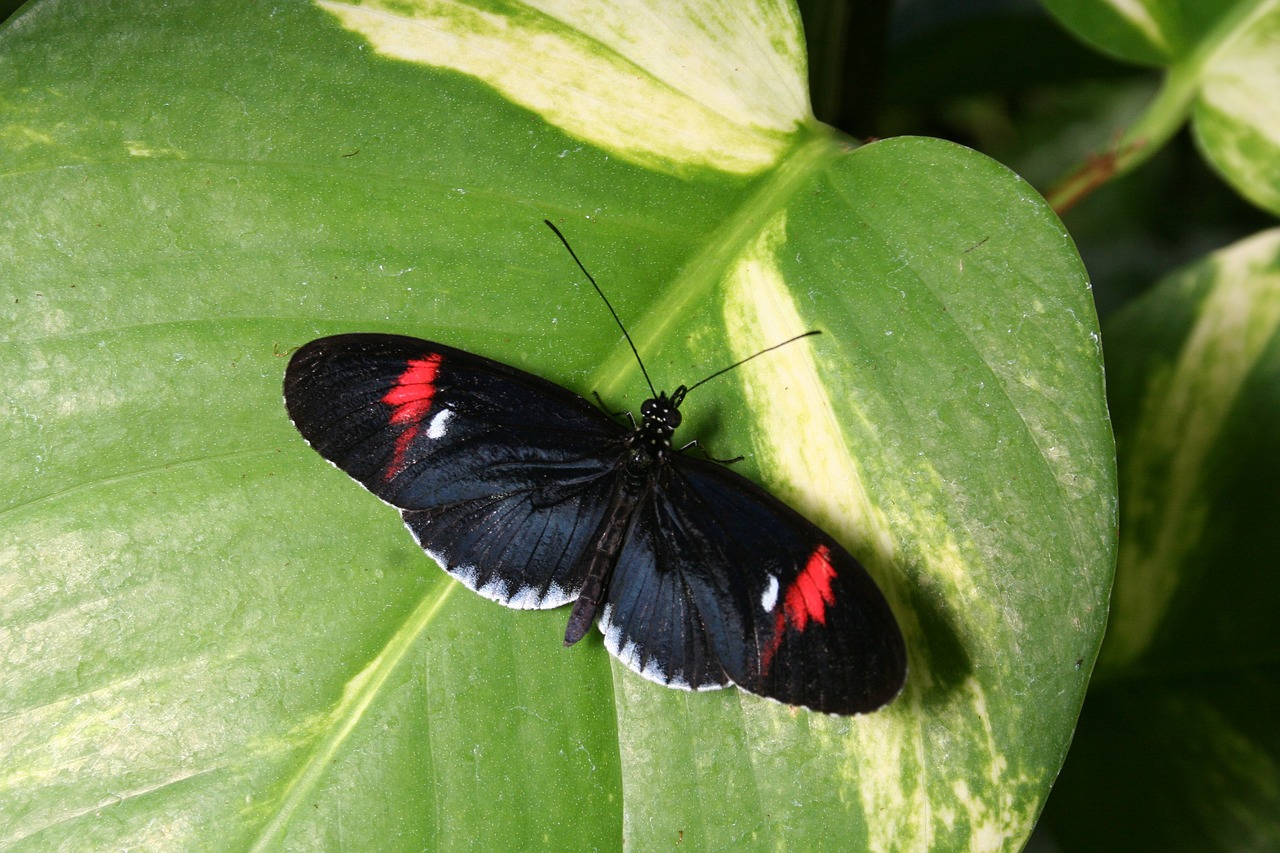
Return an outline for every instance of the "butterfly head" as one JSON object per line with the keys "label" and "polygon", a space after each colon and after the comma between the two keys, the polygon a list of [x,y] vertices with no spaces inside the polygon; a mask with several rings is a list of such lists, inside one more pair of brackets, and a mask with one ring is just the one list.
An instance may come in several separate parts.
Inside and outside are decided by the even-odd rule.
{"label": "butterfly head", "polygon": [[663,433],[669,436],[681,423],[682,417],[678,407],[683,400],[686,389],[681,385],[671,397],[664,392],[660,392],[657,397],[650,398],[642,404],[641,411],[644,432]]}
{"label": "butterfly head", "polygon": [[683,399],[686,389],[681,385],[670,397],[666,392],[662,392],[646,400],[641,407],[642,422],[639,428],[633,435],[634,446],[642,455],[651,458],[662,458],[671,447],[671,437],[683,419],[678,408]]}

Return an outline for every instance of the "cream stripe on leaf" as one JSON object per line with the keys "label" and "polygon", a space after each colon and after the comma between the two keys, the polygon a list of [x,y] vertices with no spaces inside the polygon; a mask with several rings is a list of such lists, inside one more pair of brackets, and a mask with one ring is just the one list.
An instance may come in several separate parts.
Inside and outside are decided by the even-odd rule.
{"label": "cream stripe on leaf", "polygon": [[1259,5],[1215,52],[1204,71],[1200,97],[1195,107],[1195,128],[1205,154],[1241,194],[1270,211],[1280,214],[1280,2],[1271,1]]}
{"label": "cream stripe on leaf", "polygon": [[1151,6],[1156,4],[1137,0],[1110,0],[1108,5],[1138,33],[1155,48],[1165,54],[1172,53],[1168,37]]}
{"label": "cream stripe on leaf", "polygon": [[[783,479],[772,490],[857,552],[893,605],[911,651],[911,668],[904,694],[881,712],[863,717],[846,731],[841,723],[813,722],[814,736],[833,738],[823,749],[835,755],[854,746],[857,797],[867,821],[868,850],[937,849],[956,826],[967,821],[971,850],[1003,850],[1010,839],[1025,837],[1034,823],[1044,778],[1020,765],[1017,745],[996,722],[988,697],[990,686],[971,676],[943,702],[938,699],[926,634],[910,601],[895,526],[912,541],[912,553],[926,565],[933,583],[948,589],[955,629],[965,646],[989,669],[1002,666],[1000,650],[1008,648],[1011,616],[984,602],[978,578],[987,570],[968,537],[958,540],[944,517],[889,483],[876,483],[873,497],[858,459],[852,456],[839,412],[856,420],[856,431],[877,441],[878,430],[855,404],[833,402],[814,355],[822,337],[793,343],[743,368],[738,374],[745,387],[750,412],[764,414],[754,423],[756,453]],[[742,358],[808,329],[777,258],[785,253],[786,215],[777,213],[735,259],[726,276],[725,323],[733,358]],[[965,778],[932,775],[929,756],[922,748],[938,731],[975,733],[971,739],[950,748],[965,752],[975,774]],[[911,518],[896,526],[880,505],[910,508]],[[785,406],[779,401],[779,389],[785,389]],[[934,698],[923,713],[926,694]]]}
{"label": "cream stripe on leaf", "polygon": [[713,169],[736,174],[755,174],[775,164],[790,143],[790,135],[811,117],[807,93],[807,67],[799,20],[789,2],[764,0],[730,4],[708,0],[661,4],[628,0],[605,4],[567,0],[493,4],[432,0],[356,4],[319,0],[318,4],[386,56],[459,72],[476,78],[568,134],[630,162],[676,174],[695,169]]}
{"label": "cream stripe on leaf", "polygon": [[[1133,450],[1121,474],[1124,534],[1121,538],[1112,609],[1104,655],[1110,665],[1132,662],[1149,647],[1181,583],[1183,561],[1200,540],[1209,507],[1203,479],[1208,461],[1218,448],[1222,427],[1253,367],[1280,328],[1280,231],[1272,230],[1216,254],[1206,266],[1214,281],[1175,364],[1157,375],[1146,394],[1132,444]],[[1205,268],[1194,268],[1190,275],[1205,275]]]}
{"label": "cream stripe on leaf", "polygon": [[[764,438],[772,465],[787,474],[787,481],[807,484],[802,494],[787,495],[801,512],[849,542],[856,536],[874,541],[878,559],[886,566],[892,562],[894,547],[886,521],[876,511],[861,480],[861,474],[849,456],[826,391],[819,379],[809,340],[788,345],[764,359],[757,359],[742,373],[754,411],[767,412],[776,388],[787,388],[789,417],[758,426],[766,431]],[[785,214],[779,214],[740,256],[729,273],[726,324],[734,358],[744,358],[776,342],[807,331],[796,308],[790,288],[773,257],[785,239]],[[810,505],[815,500],[839,502],[831,505]]]}

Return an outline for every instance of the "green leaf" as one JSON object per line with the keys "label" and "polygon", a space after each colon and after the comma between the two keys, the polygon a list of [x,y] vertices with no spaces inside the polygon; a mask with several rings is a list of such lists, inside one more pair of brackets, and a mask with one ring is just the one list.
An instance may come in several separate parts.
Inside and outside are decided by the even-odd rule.
{"label": "green leaf", "polygon": [[[1060,223],[1027,184],[982,155],[930,139],[896,139],[856,148],[808,115],[799,24],[791,7],[741,4],[519,6],[512,4],[30,4],[0,32],[3,266],[3,489],[0,493],[0,646],[4,660],[0,844],[9,848],[322,849],[604,849],[657,847],[1018,849],[1027,836],[1065,753],[1105,622],[1114,546],[1115,483],[1097,328],[1085,273]],[[696,392],[682,435],[699,437],[837,536],[863,559],[892,602],[908,640],[912,670],[904,696],[873,716],[832,719],[729,691],[688,695],[651,684],[611,661],[596,636],[563,650],[564,612],[512,613],[458,587],[417,549],[395,515],[309,451],[284,416],[279,386],[289,350],[322,333],[357,330],[414,333],[499,358],[621,407],[642,400],[644,382],[609,317],[540,219],[559,223],[628,324],[656,380],[671,388],[809,327],[825,334],[761,358]]]}
{"label": "green leaf", "polygon": [[1106,327],[1110,399],[1115,418],[1122,484],[1121,543],[1108,637],[1072,752],[1046,811],[1046,822],[1064,849],[1134,848],[1189,851],[1271,849],[1280,844],[1280,745],[1273,717],[1280,695],[1274,604],[1280,594],[1275,555],[1280,548],[1275,519],[1280,450],[1280,231],[1273,230],[1236,244],[1173,276],[1116,316]]}
{"label": "green leaf", "polygon": [[1096,185],[1099,178],[1129,171],[1159,150],[1190,117],[1197,142],[1208,161],[1240,195],[1271,213],[1280,213],[1280,121],[1280,101],[1273,96],[1280,83],[1280,52],[1274,48],[1280,33],[1280,0],[1238,0],[1228,3],[1206,0],[1190,3],[1168,0],[1140,4],[1113,0],[1046,0],[1046,5],[1074,34],[1106,51],[1134,61],[1166,66],[1164,87],[1139,120],[1119,134],[1111,150],[1068,179],[1051,195],[1059,206],[1070,203],[1082,186]]}
{"label": "green leaf", "polygon": [[1280,84],[1280,52],[1275,48],[1280,35],[1280,3],[1261,3],[1231,31],[1206,65],[1199,97],[1195,100],[1192,126],[1199,144],[1207,159],[1241,195],[1271,213],[1280,213],[1280,127],[1280,104],[1274,96]]}
{"label": "green leaf", "polygon": [[1154,65],[1166,65],[1192,53],[1208,31],[1229,14],[1233,5],[1242,5],[1250,0],[1146,0],[1139,2],[1124,0],[1043,0],[1044,6],[1073,34],[1100,50],[1129,61]]}

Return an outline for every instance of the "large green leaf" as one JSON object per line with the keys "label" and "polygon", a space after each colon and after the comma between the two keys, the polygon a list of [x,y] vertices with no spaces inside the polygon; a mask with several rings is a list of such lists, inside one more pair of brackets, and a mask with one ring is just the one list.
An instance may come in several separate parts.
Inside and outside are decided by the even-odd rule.
{"label": "large green leaf", "polygon": [[1270,231],[1228,248],[1167,280],[1108,323],[1109,394],[1116,420],[1122,491],[1122,536],[1111,623],[1095,683],[1073,749],[1046,813],[1046,822],[1064,849],[1269,850],[1280,848],[1280,740],[1274,717],[1280,702],[1280,638],[1274,611],[1280,596],[1280,530],[1275,526],[1280,490],[1280,231]]}
{"label": "large green leaf", "polygon": [[[929,139],[894,139],[855,149],[808,115],[799,22],[786,4],[517,4],[50,3],[27,6],[0,35],[3,153],[4,430],[0,645],[5,657],[0,842],[14,849],[615,849],[621,846],[1016,849],[1026,837],[1065,752],[1104,626],[1114,544],[1114,474],[1097,330],[1086,276],[1060,223],[1028,185],[980,154]],[[825,331],[700,388],[686,406],[687,429],[825,526],[861,556],[890,598],[908,639],[912,669],[904,696],[874,716],[832,719],[729,691],[691,695],[654,686],[611,661],[597,638],[561,649],[565,612],[513,613],[460,589],[417,550],[394,514],[316,457],[289,426],[278,396],[286,354],[311,336],[348,329],[424,335],[510,362],[619,406],[640,400],[644,383],[608,315],[540,221],[554,217],[607,290],[661,383],[688,381],[807,327]]]}
{"label": "large green leaf", "polygon": [[1280,101],[1275,95],[1280,85],[1280,50],[1275,49],[1280,30],[1280,0],[1151,0],[1141,3],[1112,0],[1044,0],[1047,7],[1077,35],[1105,50],[1134,61],[1154,63],[1168,68],[1162,90],[1137,122],[1117,134],[1112,149],[1088,164],[1054,193],[1054,198],[1068,204],[1077,193],[1118,171],[1127,171],[1151,156],[1190,118],[1196,139],[1207,160],[1244,198],[1273,213],[1280,213]]}

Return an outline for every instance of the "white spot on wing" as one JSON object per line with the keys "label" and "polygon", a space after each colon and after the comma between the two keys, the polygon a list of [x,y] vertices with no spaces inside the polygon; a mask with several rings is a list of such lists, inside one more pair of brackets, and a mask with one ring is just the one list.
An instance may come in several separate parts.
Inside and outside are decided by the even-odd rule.
{"label": "white spot on wing", "polygon": [[525,610],[542,608],[544,597],[536,587],[526,586],[519,589],[507,600],[503,603],[512,608]]}
{"label": "white spot on wing", "polygon": [[415,541],[428,557],[465,586],[483,596],[514,609],[550,609],[559,607],[575,599],[580,590],[568,590],[556,583],[551,583],[545,593],[532,586],[522,586],[512,592],[507,583],[495,577],[481,586],[479,569],[474,565],[451,566],[443,556],[426,545],[413,527],[406,525]]}
{"label": "white spot on wing", "polygon": [[431,439],[438,439],[445,435],[448,423],[455,413],[450,409],[444,408],[431,419],[426,432],[427,437]]}
{"label": "white spot on wing", "polygon": [[499,578],[493,577],[481,587],[475,590],[479,594],[494,601],[501,603],[505,603],[511,599],[506,582]]}
{"label": "white spot on wing", "polygon": [[779,588],[779,583],[778,578],[774,575],[770,575],[768,586],[762,595],[761,600],[762,609],[766,612],[772,612],[776,606]]}
{"label": "white spot on wing", "polygon": [[611,623],[611,605],[605,604],[598,621],[598,626],[604,636],[604,643],[608,651],[616,657],[620,657],[619,652],[619,643],[621,636],[621,629]]}
{"label": "white spot on wing", "polygon": [[553,582],[550,587],[544,599],[542,606],[544,608],[549,608],[558,607],[568,603],[577,597],[578,592],[569,592],[559,585]]}
{"label": "white spot on wing", "polygon": [[470,589],[475,590],[478,580],[478,572],[475,566],[458,566],[460,567],[447,568],[448,573],[454,577]]}
{"label": "white spot on wing", "polygon": [[639,664],[639,658],[637,645],[633,639],[625,638],[616,655],[620,661],[633,670],[642,675],[646,675],[643,669]]}
{"label": "white spot on wing", "polygon": [[650,658],[639,672],[642,676],[658,683],[670,686],[674,686],[674,681],[667,678],[664,668],[654,659]]}
{"label": "white spot on wing", "polygon": [[641,666],[638,645],[632,640],[628,639],[624,641],[621,628],[611,622],[612,611],[611,605],[605,604],[599,617],[598,626],[604,636],[604,643],[608,651],[623,664],[646,679],[671,688],[688,691],[697,691],[720,689],[726,686],[715,682],[693,685],[680,673],[669,675],[661,664],[655,659],[651,658]]}

